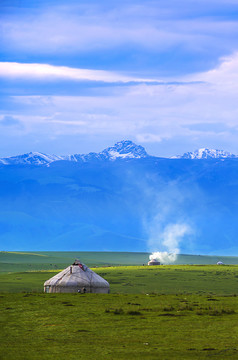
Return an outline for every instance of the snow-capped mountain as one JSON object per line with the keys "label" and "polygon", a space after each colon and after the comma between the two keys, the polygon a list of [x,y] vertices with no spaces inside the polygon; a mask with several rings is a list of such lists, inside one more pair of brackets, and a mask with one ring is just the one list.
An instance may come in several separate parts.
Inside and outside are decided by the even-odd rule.
{"label": "snow-capped mountain", "polygon": [[199,148],[201,149],[196,150],[193,152],[189,152],[185,153],[182,155],[180,155],[172,157],[172,158],[181,159],[217,159],[234,158],[238,158],[238,155],[235,155],[229,152],[221,150],[217,150],[204,148]]}
{"label": "snow-capped mountain", "polygon": [[64,160],[74,161],[78,162],[79,161],[88,162],[86,161],[101,160],[107,160],[112,161],[120,158],[121,159],[127,159],[131,158],[135,159],[148,157],[149,156],[145,150],[142,146],[136,144],[129,140],[124,140],[119,142],[118,142],[113,146],[105,149],[101,152],[97,153],[92,152],[88,154],[84,154],[80,155],[80,154],[69,155],[64,157]]}
{"label": "snow-capped mountain", "polygon": [[139,145],[137,145],[131,141],[127,140],[125,140],[115,144],[115,145],[104,150],[103,150],[101,154],[106,158],[112,160],[119,158],[124,158],[122,159],[129,158],[144,158],[149,156],[143,147]]}
{"label": "snow-capped mountain", "polygon": [[135,159],[144,158],[149,156],[143,147],[132,142],[128,140],[124,140],[116,143],[114,146],[104,149],[102,152],[96,153],[93,152],[88,154],[78,154],[62,156],[44,154],[39,152],[33,152],[17,156],[5,158],[0,159],[0,164],[7,165],[23,164],[34,165],[47,165],[55,161],[63,160],[77,162],[85,162],[97,160],[107,160],[112,161],[118,159]]}
{"label": "snow-capped mountain", "polygon": [[[31,152],[26,154],[10,157],[0,159],[0,165],[43,165],[48,166],[53,162],[62,160],[67,161],[77,162],[104,161],[113,161],[117,159],[139,159],[144,158],[151,157],[142,146],[136,144],[129,140],[124,140],[117,143],[113,146],[109,147],[98,153],[92,152],[88,154],[82,154],[64,155],[60,156],[56,155],[51,155],[38,152]],[[234,158],[238,158],[238,156],[226,151],[203,148],[190,152],[188,152],[181,155],[171,157],[171,159],[217,159]]]}
{"label": "snow-capped mountain", "polygon": [[51,155],[45,154],[38,152],[31,152],[29,153],[17,156],[9,157],[0,159],[0,164],[7,165],[14,165],[18,164],[29,165],[46,165],[52,162],[60,160],[63,160],[63,157],[55,155]]}

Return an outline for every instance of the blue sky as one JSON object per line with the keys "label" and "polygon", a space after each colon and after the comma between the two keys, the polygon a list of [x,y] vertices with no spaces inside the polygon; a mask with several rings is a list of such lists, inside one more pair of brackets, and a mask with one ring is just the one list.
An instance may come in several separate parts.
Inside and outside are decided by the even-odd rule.
{"label": "blue sky", "polygon": [[88,1],[2,0],[0,6],[0,135],[0,157],[35,151],[54,154],[86,153],[90,151],[98,151],[123,139],[130,139],[144,146],[151,155],[170,156],[203,147],[222,149],[238,154],[238,2],[233,0],[130,1]]}

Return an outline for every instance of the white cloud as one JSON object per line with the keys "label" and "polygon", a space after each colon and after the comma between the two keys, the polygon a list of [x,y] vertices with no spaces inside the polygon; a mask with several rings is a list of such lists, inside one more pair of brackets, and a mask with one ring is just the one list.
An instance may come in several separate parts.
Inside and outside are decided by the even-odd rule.
{"label": "white cloud", "polygon": [[[1,126],[2,138],[7,134],[21,131],[33,136],[42,142],[49,137],[71,136],[75,134],[94,135],[99,138],[131,138],[152,147],[155,143],[158,156],[160,151],[174,155],[170,147],[177,143],[186,151],[199,146],[214,146],[238,153],[238,107],[237,103],[238,87],[238,56],[237,49],[238,23],[232,11],[238,0],[213,0],[151,1],[133,0],[129,3],[125,1],[119,3],[99,2],[94,0],[89,4],[76,2],[60,5],[55,1],[49,4],[39,2],[29,8],[23,6],[20,10],[12,7],[1,14],[1,49],[5,59],[13,59],[17,62],[0,62],[0,76],[8,94],[12,91],[24,94],[39,94],[43,96],[24,96],[0,98],[0,120],[7,116],[21,121],[22,128],[11,126]],[[171,77],[160,78],[159,73],[176,74],[196,68],[207,69],[209,65],[212,70],[175,78]],[[217,66],[219,56],[230,53],[234,55],[221,58],[220,62]],[[58,66],[49,64],[61,64],[78,64],[80,65]],[[81,94],[77,96],[56,96],[63,93],[68,95]],[[15,121],[5,118],[8,125]],[[128,69],[122,74],[118,69]],[[117,71],[104,71],[108,69],[117,69]],[[20,59],[29,63],[19,63]],[[206,124],[200,127],[196,124]]]}
{"label": "white cloud", "polygon": [[218,87],[222,90],[225,91],[229,88],[234,90],[238,90],[238,52],[233,54],[233,55],[221,58],[220,63],[216,68],[206,72],[187,77],[188,81],[190,77],[194,81],[198,80],[207,82],[214,86]]}
{"label": "white cloud", "polygon": [[196,6],[196,1],[191,4],[186,1],[184,6],[176,2],[171,5],[160,3],[151,2],[147,4],[123,4],[111,6],[80,6],[48,7],[42,10],[26,13],[21,16],[3,16],[1,23],[2,35],[2,45],[7,49],[11,48],[28,54],[64,54],[86,53],[101,50],[120,48],[129,50],[133,47],[148,49],[154,53],[162,52],[175,46],[184,50],[185,48],[200,51],[205,49],[206,53],[212,48],[228,52],[234,50],[238,33],[238,22],[213,16],[206,16],[206,10],[201,6]]}
{"label": "white cloud", "polygon": [[[162,148],[166,142],[180,143],[185,151],[205,146],[221,148],[238,153],[238,120],[237,90],[238,54],[222,60],[221,64],[211,71],[175,80],[180,81],[189,81],[181,84],[160,85],[140,84],[132,86],[116,87],[116,91],[109,89],[106,96],[100,96],[100,88],[96,96],[23,96],[12,97],[14,112],[13,116],[24,123],[25,131],[37,134],[42,137],[48,134],[59,136],[81,134],[88,136],[93,135],[103,137],[131,138],[146,144],[155,143]],[[67,69],[66,73],[72,76],[78,75],[77,70],[81,75],[81,69]],[[104,73],[90,72],[91,78],[104,78]],[[43,67],[47,74],[51,73],[53,67]],[[106,73],[107,78],[111,81],[115,78],[110,74]],[[199,128],[198,124],[208,124],[207,128]],[[60,74],[57,67],[56,75]],[[175,154],[169,152],[169,156]]]}
{"label": "white cloud", "polygon": [[73,80],[90,81],[115,82],[120,82],[141,81],[136,79],[135,79],[111,72],[107,71],[99,70],[93,70],[72,68],[64,66],[55,66],[47,64],[31,64],[11,62],[0,62],[0,76],[3,77],[17,78],[19,77],[24,79],[27,78],[58,79],[66,79]]}

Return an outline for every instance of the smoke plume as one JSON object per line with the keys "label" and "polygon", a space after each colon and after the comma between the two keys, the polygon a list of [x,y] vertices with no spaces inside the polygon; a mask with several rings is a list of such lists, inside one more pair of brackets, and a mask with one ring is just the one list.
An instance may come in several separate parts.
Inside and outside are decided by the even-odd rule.
{"label": "smoke plume", "polygon": [[[166,226],[164,230],[160,235],[158,240],[158,244],[157,246],[162,248],[167,251],[161,251],[153,252],[150,256],[150,260],[155,259],[164,264],[170,264],[177,260],[177,256],[180,252],[180,244],[183,239],[185,235],[191,234],[191,228],[187,224],[181,223],[183,224],[170,224]],[[153,241],[154,245],[155,247],[155,241]]]}

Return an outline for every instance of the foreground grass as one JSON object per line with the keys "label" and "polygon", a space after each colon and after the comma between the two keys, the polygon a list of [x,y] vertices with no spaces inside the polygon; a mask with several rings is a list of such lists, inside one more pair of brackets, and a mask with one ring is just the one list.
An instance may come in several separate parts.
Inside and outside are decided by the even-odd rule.
{"label": "foreground grass", "polygon": [[111,294],[43,294],[43,282],[54,275],[57,271],[5,273],[0,274],[0,327],[0,359],[28,360],[55,359],[59,360],[72,359],[120,360],[159,359],[167,360],[206,359],[238,359],[237,339],[238,335],[238,266],[210,266],[187,266],[175,265],[158,267],[138,266],[103,267],[93,269],[110,282]]}
{"label": "foreground grass", "polygon": [[[180,265],[175,265],[171,266],[158,266],[154,267],[142,266],[126,266],[98,268],[92,269],[107,280],[110,284],[111,293],[126,293],[130,294],[147,293],[170,294],[185,293],[227,295],[238,294],[238,265],[225,266],[207,265],[202,266]],[[37,272],[0,273],[0,292],[10,293],[23,292],[43,292],[43,285],[45,281],[55,275],[57,271],[41,271]]]}
{"label": "foreground grass", "polygon": [[238,359],[237,337],[238,333],[238,302],[235,296],[188,295],[124,294],[112,294],[108,295],[98,294],[27,294],[0,294],[1,323],[0,348],[0,359],[28,360],[55,359],[59,360],[72,359],[160,359],[167,360],[180,359]]}

